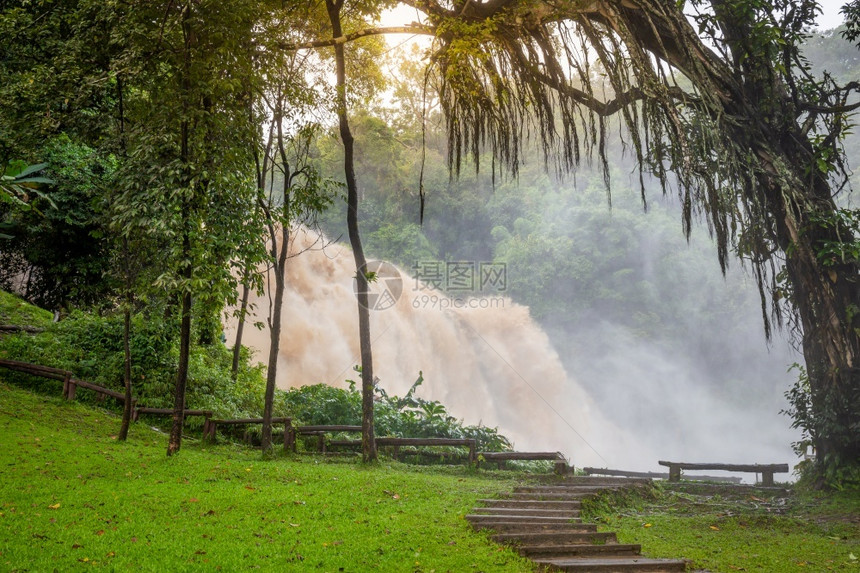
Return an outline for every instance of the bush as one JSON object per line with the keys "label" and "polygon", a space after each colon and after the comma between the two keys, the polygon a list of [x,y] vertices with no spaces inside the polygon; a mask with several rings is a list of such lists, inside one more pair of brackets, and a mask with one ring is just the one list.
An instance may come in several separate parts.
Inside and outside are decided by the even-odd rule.
{"label": "bush", "polygon": [[[123,347],[123,318],[116,315],[101,316],[75,310],[67,319],[48,326],[46,331],[35,336],[19,335],[0,338],[0,357],[69,370],[78,378],[114,390],[123,391],[124,352]],[[248,366],[248,353],[245,351],[236,382],[231,377],[232,354],[219,340],[209,344],[197,344],[192,347],[186,403],[189,409],[211,409],[218,417],[248,417],[261,415],[264,384],[263,366]],[[133,393],[140,404],[152,407],[172,407],[174,386],[178,360],[178,341],[174,324],[157,313],[133,315],[130,342]],[[57,391],[57,382],[10,372],[6,379],[43,391]],[[82,391],[77,395],[84,401],[95,400],[92,392]],[[198,418],[191,418],[190,424],[202,423]]]}
{"label": "bush", "polygon": [[[437,401],[428,401],[415,396],[415,391],[424,382],[421,373],[404,398],[389,396],[382,387],[377,386],[374,406],[375,434],[381,437],[422,437],[475,438],[479,451],[506,451],[512,449],[509,440],[496,429],[483,426],[466,426],[448,413],[444,405]],[[319,384],[300,387],[279,394],[279,410],[292,417],[295,425],[360,425],[362,420],[361,411],[361,394],[352,380],[348,380],[349,386],[346,390]]]}

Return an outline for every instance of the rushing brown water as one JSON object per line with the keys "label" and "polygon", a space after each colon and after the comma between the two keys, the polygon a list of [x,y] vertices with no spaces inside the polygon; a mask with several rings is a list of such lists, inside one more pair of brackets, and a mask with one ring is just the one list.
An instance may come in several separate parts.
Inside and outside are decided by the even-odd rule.
{"label": "rushing brown water", "polygon": [[[530,317],[527,308],[500,296],[458,301],[461,308],[452,308],[458,302],[402,273],[402,293],[391,308],[371,311],[375,375],[388,393],[403,396],[422,371],[425,380],[418,392],[423,398],[442,402],[452,414],[468,423],[497,427],[512,440],[518,450],[562,451],[577,462],[601,463],[583,439],[589,440],[596,416],[585,393],[567,374],[547,336]],[[354,263],[350,249],[335,243],[322,249],[313,234],[303,230],[295,233],[291,253],[302,253],[288,260],[278,372],[278,387],[285,388],[317,383],[345,387],[345,379],[358,379],[352,367],[360,362],[356,300],[353,290]],[[267,363],[269,330],[246,327],[243,344],[256,350],[255,359]],[[254,314],[248,323],[265,322],[269,307],[267,295],[251,296]],[[228,338],[234,337],[235,324],[227,330]]]}

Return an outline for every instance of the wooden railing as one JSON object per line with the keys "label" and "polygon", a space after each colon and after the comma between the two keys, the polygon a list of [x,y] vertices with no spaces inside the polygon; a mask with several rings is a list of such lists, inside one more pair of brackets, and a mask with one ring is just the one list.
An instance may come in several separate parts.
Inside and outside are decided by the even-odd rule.
{"label": "wooden railing", "polygon": [[[207,419],[204,425],[204,438],[214,441],[216,436],[216,429],[218,425],[229,425],[233,426],[240,425],[263,425],[263,418],[245,418],[243,419]],[[284,425],[283,438],[283,445],[285,452],[290,448],[290,437],[292,434],[292,418],[288,417],[272,417],[271,424]]]}
{"label": "wooden railing", "polygon": [[[557,473],[565,473],[570,470],[566,460],[560,452],[477,452],[476,440],[469,438],[428,438],[383,437],[375,439],[377,447],[393,447],[395,460],[401,455],[400,448],[405,446],[420,447],[468,447],[468,462],[479,465],[481,460],[498,462],[500,469],[507,460],[548,460],[554,462]],[[71,372],[55,368],[11,360],[0,359],[0,367],[63,382],[63,396],[70,400],[74,399],[78,387],[89,389],[97,393],[101,399],[109,395],[121,402],[125,401],[125,394],[74,378]],[[296,437],[300,435],[318,437],[318,452],[325,453],[326,444],[325,435],[333,433],[361,433],[363,427],[356,425],[322,425],[292,426],[292,419],[288,417],[273,417],[272,424],[284,424],[283,442],[285,450],[296,451]],[[218,426],[263,424],[262,418],[228,419],[213,419],[213,411],[185,409],[184,416],[204,416],[203,438],[214,440]],[[136,398],[132,398],[132,418],[137,421],[140,415],[171,416],[175,411],[171,408],[156,408],[136,405]],[[331,440],[331,445],[350,446],[361,446],[361,440]]]}

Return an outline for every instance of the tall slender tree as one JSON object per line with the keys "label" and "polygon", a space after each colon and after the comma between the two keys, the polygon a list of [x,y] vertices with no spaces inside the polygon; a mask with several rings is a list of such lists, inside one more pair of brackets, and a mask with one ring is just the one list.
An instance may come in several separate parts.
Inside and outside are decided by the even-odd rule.
{"label": "tall slender tree", "polygon": [[[358,185],[356,180],[354,164],[354,139],[350,129],[348,114],[346,63],[343,43],[337,41],[334,45],[336,72],[336,107],[341,139],[344,149],[344,168],[347,191],[347,229],[356,267],[356,286],[361,362],[362,396],[362,444],[363,460],[367,462],[377,460],[377,454],[374,432],[374,414],[373,407],[374,385],[368,292],[369,286],[366,268],[367,262],[364,254],[358,226]],[[326,6],[331,24],[333,38],[343,37],[342,14],[345,0],[326,0]]]}

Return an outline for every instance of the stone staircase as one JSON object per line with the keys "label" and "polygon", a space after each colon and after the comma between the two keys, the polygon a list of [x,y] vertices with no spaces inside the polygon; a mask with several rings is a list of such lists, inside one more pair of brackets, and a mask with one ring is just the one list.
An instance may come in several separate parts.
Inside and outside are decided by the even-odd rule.
{"label": "stone staircase", "polygon": [[491,530],[491,539],[499,543],[514,545],[520,553],[552,571],[609,572],[619,573],[636,572],[661,573],[686,571],[686,563],[682,560],[651,559],[640,556],[641,545],[618,543],[615,533],[598,532],[596,525],[582,523],[579,515],[581,500],[602,490],[623,488],[650,482],[646,480],[618,478],[569,477],[557,485],[519,487],[502,498],[481,500],[485,507],[476,508],[465,518],[477,529]]}

